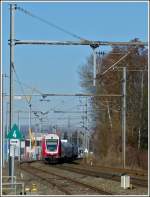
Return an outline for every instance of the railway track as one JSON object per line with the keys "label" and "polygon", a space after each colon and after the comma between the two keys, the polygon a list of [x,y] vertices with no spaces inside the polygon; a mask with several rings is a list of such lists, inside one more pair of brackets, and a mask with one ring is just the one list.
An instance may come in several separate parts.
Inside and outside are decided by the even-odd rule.
{"label": "railway track", "polygon": [[[122,173],[119,173],[114,171],[114,172],[112,171],[106,172],[106,170],[104,171],[101,170],[96,168],[93,168],[85,166],[66,165],[57,165],[54,167],[61,169],[67,170],[73,172],[79,173],[85,175],[90,176],[103,178],[116,181],[120,182],[121,181],[121,177]],[[131,178],[131,184],[136,186],[147,187],[148,187],[148,183],[147,179],[144,178],[146,177],[140,177],[140,178],[135,176],[135,174],[133,177],[130,170]]]}
{"label": "railway track", "polygon": [[109,167],[97,165],[95,167],[99,169],[102,169],[106,171],[106,170],[109,171],[107,170],[112,171],[114,171],[120,173],[126,173],[130,175],[139,176],[143,177],[148,175],[148,172],[145,170],[135,170],[127,168],[121,168]]}
{"label": "railway track", "polygon": [[[73,172],[89,176],[98,177],[106,179],[108,179],[120,182],[121,176],[123,174],[127,174],[131,176],[131,184],[137,186],[144,187],[148,187],[147,172],[145,171],[139,170],[135,170],[119,168],[107,167],[101,166],[97,166],[91,167],[87,165],[83,165],[75,161],[76,162],[74,162],[67,164],[58,164],[54,166],[57,168],[67,170],[71,172]],[[32,161],[30,161],[26,163],[32,163]]]}
{"label": "railway track", "polygon": [[[138,176],[141,177],[139,176],[144,177],[144,176],[146,177],[148,176],[148,172],[145,170],[137,170],[126,168],[114,167],[108,166],[94,165],[93,167],[100,170],[113,172],[122,173],[126,173],[130,175]],[[84,164],[79,160],[75,160],[77,161],[73,161],[72,164],[80,165],[86,167],[88,166],[91,167],[89,164]]]}
{"label": "railway track", "polygon": [[51,185],[58,188],[58,190],[62,191],[64,194],[69,195],[80,194],[78,195],[84,194],[84,195],[88,194],[95,195],[112,195],[112,193],[105,191],[95,186],[92,186],[92,185],[81,181],[81,180],[63,175],[56,171],[56,169],[52,171],[50,170],[46,170],[40,168],[42,167],[38,167],[32,166],[28,163],[29,164],[25,164],[21,165],[21,169],[31,174],[39,179],[46,182]]}

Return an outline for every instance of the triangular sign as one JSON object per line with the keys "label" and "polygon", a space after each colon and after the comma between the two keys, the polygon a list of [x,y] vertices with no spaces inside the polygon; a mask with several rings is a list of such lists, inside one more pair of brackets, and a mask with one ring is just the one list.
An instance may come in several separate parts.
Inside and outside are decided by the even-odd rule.
{"label": "triangular sign", "polygon": [[10,130],[7,136],[7,138],[12,139],[22,139],[23,137],[20,130],[19,129],[16,124],[14,124],[11,130],[11,132]]}

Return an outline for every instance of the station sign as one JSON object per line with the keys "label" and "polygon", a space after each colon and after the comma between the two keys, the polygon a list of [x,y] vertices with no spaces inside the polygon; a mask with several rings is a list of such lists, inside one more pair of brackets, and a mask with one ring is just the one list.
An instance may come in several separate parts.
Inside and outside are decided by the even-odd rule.
{"label": "station sign", "polygon": [[19,141],[18,139],[10,139],[10,145],[12,145],[18,147],[20,146]]}
{"label": "station sign", "polygon": [[21,148],[25,148],[25,141],[21,141]]}
{"label": "station sign", "polygon": [[17,139],[21,140],[23,137],[21,132],[16,124],[14,124],[11,130],[11,132],[10,130],[7,136],[7,138],[12,139]]}
{"label": "station sign", "polygon": [[12,157],[19,156],[20,142],[20,140],[18,139],[10,139],[10,156]]}
{"label": "station sign", "polygon": [[19,147],[14,145],[10,145],[10,156],[12,157],[19,156]]}

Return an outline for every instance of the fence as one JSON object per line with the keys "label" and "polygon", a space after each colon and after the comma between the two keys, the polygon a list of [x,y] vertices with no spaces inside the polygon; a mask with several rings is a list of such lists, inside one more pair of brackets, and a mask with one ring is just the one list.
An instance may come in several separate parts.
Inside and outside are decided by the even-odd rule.
{"label": "fence", "polygon": [[5,195],[19,195],[17,194],[21,195],[20,194],[24,195],[24,183],[22,182],[16,182],[16,176],[13,177],[13,182],[12,184],[11,176],[2,176],[2,194]]}

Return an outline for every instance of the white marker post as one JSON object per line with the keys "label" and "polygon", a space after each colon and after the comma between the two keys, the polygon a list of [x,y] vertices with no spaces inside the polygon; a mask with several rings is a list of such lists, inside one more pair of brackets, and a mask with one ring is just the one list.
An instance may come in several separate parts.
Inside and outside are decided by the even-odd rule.
{"label": "white marker post", "polygon": [[14,166],[15,156],[17,156],[18,155],[16,151],[17,151],[17,149],[19,146],[19,140],[17,139],[11,139],[10,142],[10,155],[12,159],[11,160],[11,173],[12,171],[11,176],[11,182],[13,185],[13,180],[15,171]]}
{"label": "white marker post", "polygon": [[11,176],[11,180],[12,186],[13,188],[13,184],[14,180],[13,182],[14,174],[14,164],[15,150],[15,145],[10,145],[10,155],[12,159],[11,160],[11,173],[12,171]]}

